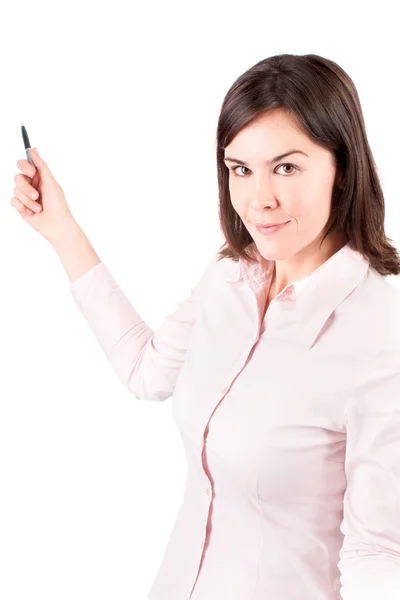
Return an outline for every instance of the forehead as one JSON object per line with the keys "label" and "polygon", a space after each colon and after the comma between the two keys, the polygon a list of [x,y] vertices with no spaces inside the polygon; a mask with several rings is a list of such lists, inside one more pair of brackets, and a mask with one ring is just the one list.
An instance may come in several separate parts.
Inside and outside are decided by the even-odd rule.
{"label": "forehead", "polygon": [[278,145],[283,148],[282,153],[287,145],[296,142],[306,145],[313,143],[299,128],[290,116],[280,111],[273,111],[257,118],[241,129],[226,148],[231,150],[235,147],[240,147],[248,145],[267,148],[276,149]]}
{"label": "forehead", "polygon": [[[286,153],[293,149],[304,151],[308,156],[328,161],[332,159],[330,150],[316,143],[306,132],[302,131],[292,116],[283,111],[276,110],[258,117],[241,129],[226,147],[224,156],[233,156],[245,161],[255,161],[261,157],[261,161],[268,161],[277,155]],[[307,157],[297,154],[298,159]]]}

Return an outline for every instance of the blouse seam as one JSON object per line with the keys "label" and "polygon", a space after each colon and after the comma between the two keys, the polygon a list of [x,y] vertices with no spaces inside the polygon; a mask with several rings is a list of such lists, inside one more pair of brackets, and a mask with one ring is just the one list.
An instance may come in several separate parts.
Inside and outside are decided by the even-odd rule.
{"label": "blouse seam", "polygon": [[263,509],[260,503],[259,488],[260,464],[260,460],[259,462],[257,472],[256,486],[257,502],[261,513],[260,526],[262,534],[262,545],[259,557],[257,569],[257,573],[254,591],[252,600],[254,600],[257,592],[260,575],[260,569],[261,561],[263,554],[265,543],[265,537],[262,522],[263,524]]}

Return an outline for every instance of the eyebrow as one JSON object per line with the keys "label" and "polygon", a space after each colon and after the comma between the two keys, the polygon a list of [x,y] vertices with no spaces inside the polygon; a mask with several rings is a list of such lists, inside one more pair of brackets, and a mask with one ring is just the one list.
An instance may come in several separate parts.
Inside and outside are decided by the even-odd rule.
{"label": "eyebrow", "polygon": [[[308,157],[308,155],[304,152],[300,150],[291,150],[289,151],[277,156],[270,160],[266,161],[266,164],[270,165],[280,160],[285,157],[295,153],[299,153],[304,155]],[[224,161],[236,162],[241,164],[248,167],[248,163],[238,159],[229,157],[224,157]]]}

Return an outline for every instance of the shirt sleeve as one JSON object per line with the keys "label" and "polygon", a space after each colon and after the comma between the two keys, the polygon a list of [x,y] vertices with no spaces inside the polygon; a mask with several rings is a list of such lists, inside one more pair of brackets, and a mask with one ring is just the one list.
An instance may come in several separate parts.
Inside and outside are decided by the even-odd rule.
{"label": "shirt sleeve", "polygon": [[216,262],[217,252],[208,264],[196,285],[191,289],[187,298],[180,302],[175,310],[166,317],[156,332],[148,326],[121,289],[105,264],[101,262],[70,284],[69,289],[77,306],[91,328],[118,378],[137,399],[162,401],[171,396],[187,351],[192,329],[201,304],[201,299]]}
{"label": "shirt sleeve", "polygon": [[399,363],[392,368],[390,363],[379,362],[376,367],[380,377],[348,405],[347,412],[347,437],[345,467],[347,486],[344,498],[344,517],[340,529],[344,535],[338,566],[341,573],[341,597],[345,600],[400,600],[400,380]]}

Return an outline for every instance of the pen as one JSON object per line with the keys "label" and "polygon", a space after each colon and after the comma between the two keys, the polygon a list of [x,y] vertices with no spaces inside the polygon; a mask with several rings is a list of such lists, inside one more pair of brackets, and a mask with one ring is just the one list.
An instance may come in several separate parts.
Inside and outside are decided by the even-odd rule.
{"label": "pen", "polygon": [[21,121],[22,138],[23,137],[24,144],[27,158],[29,162],[33,167],[35,165],[34,164],[31,157],[31,149],[29,140],[27,132],[25,127]]}

